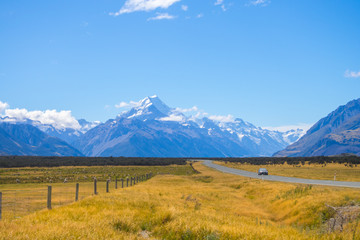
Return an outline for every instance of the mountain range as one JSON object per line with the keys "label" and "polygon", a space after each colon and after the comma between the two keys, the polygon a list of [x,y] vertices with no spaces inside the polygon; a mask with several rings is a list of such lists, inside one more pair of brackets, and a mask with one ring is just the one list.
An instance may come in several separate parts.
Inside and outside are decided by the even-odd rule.
{"label": "mountain range", "polygon": [[[144,99],[139,102],[136,107],[90,130],[80,137],[78,141],[73,145],[88,156],[127,156],[150,157],[211,157],[260,156],[268,156],[278,150],[282,149],[289,144],[289,138],[284,139],[285,134],[278,132],[259,128],[240,119],[236,119],[230,122],[218,122],[205,117],[197,119],[186,116],[181,112],[169,107],[165,104],[156,96],[152,96]],[[298,132],[294,132],[292,135],[301,134]]]}
{"label": "mountain range", "polygon": [[[82,154],[86,156],[119,156],[154,157],[236,157],[259,156],[270,156],[274,153],[281,150],[301,137],[305,132],[301,129],[292,130],[287,132],[272,131],[255,126],[238,118],[230,121],[219,121],[206,117],[198,118],[184,115],[181,111],[169,107],[156,96],[150,96],[140,101],[131,109],[104,123],[95,122],[91,123],[84,120],[78,120],[79,125],[78,129],[70,128],[59,128],[50,124],[44,124],[29,119],[21,120],[5,117],[0,119],[6,126],[15,125],[12,127],[28,125],[36,128],[53,139],[58,139],[64,150],[66,146],[71,148],[64,152],[54,151],[53,154],[47,150],[41,149],[30,151],[23,150],[16,152],[15,148],[11,151],[7,150],[5,140],[0,142],[1,155],[11,154],[15,155],[56,155],[69,156]],[[79,149],[76,153],[70,149]]]}
{"label": "mountain range", "polygon": [[156,96],[150,96],[134,104],[132,108],[103,123],[97,122],[89,122],[83,119],[77,120],[74,127],[65,127],[60,124],[46,124],[26,118],[19,119],[6,116],[0,117],[0,155],[29,155],[52,156],[114,156],[137,157],[233,157],[274,156],[281,157],[331,155],[336,155],[345,153],[360,154],[360,99],[354,100],[338,108],[327,116],[321,119],[306,132],[301,129],[296,129],[285,132],[274,131],[255,126],[239,118],[223,120],[212,117],[197,117],[185,115],[179,108],[170,108]]}

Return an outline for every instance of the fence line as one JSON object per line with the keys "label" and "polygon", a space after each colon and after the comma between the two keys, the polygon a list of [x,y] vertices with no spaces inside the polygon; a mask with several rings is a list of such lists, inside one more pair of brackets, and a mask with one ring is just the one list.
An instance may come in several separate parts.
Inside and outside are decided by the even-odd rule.
{"label": "fence line", "polygon": [[[98,182],[95,177],[93,182],[76,183],[75,188],[73,184],[70,188],[69,183],[56,183],[40,189],[35,189],[31,188],[27,189],[8,189],[0,190],[0,220],[19,218],[33,212],[41,210],[46,208],[50,210],[56,207],[65,205],[81,200],[88,196],[98,195],[100,191],[105,193],[109,193],[111,180],[110,179],[105,182]],[[129,187],[129,180],[130,182],[130,186],[136,185],[140,181],[146,181],[152,177],[152,173],[131,177],[121,178],[121,188]],[[114,188],[118,190],[118,180],[116,177]],[[125,184],[125,178],[126,180],[126,187]]]}

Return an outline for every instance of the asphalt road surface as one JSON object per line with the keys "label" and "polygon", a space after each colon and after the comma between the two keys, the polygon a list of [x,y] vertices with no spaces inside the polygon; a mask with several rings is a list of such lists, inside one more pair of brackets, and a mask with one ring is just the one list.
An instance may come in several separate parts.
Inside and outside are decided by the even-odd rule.
{"label": "asphalt road surface", "polygon": [[277,176],[273,175],[260,175],[260,177],[257,173],[226,167],[216,164],[212,163],[214,162],[210,160],[200,160],[203,161],[203,165],[210,167],[222,172],[227,173],[238,175],[246,177],[254,178],[272,181],[286,182],[291,183],[296,183],[316,185],[322,185],[338,187],[343,187],[360,188],[360,182],[348,182],[340,181],[322,180],[306,179],[290,177]]}

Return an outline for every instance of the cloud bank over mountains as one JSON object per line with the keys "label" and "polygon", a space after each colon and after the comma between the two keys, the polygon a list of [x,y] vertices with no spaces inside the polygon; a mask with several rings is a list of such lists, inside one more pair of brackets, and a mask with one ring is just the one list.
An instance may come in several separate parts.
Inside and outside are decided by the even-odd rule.
{"label": "cloud bank over mountains", "polygon": [[8,103],[5,103],[0,101],[0,115],[5,109],[9,108],[9,107]]}
{"label": "cloud bank over mountains", "polygon": [[43,124],[51,125],[57,129],[62,129],[71,128],[77,130],[81,128],[80,124],[72,114],[70,110],[63,110],[59,111],[55,110],[51,110],[39,111],[41,110],[32,111],[22,108],[23,109],[17,108],[11,109],[8,103],[0,102],[0,115],[3,119],[3,121],[9,121],[7,122],[16,121],[25,121],[29,119],[35,121],[39,122]]}

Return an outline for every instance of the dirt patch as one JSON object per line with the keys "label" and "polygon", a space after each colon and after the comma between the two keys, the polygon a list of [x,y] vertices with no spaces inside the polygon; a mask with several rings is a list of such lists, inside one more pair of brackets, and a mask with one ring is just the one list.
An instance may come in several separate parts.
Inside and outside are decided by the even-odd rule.
{"label": "dirt patch", "polygon": [[145,230],[140,232],[139,232],[138,236],[139,236],[146,239],[150,238],[150,232]]}
{"label": "dirt patch", "polygon": [[331,218],[328,219],[327,224],[327,228],[328,232],[338,231],[342,231],[345,224],[346,224],[355,220],[359,217],[360,217],[360,206],[356,205],[351,206],[335,207],[327,205],[326,205],[329,209],[330,212],[331,210]]}

